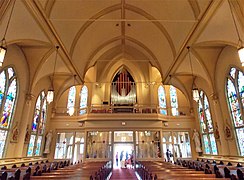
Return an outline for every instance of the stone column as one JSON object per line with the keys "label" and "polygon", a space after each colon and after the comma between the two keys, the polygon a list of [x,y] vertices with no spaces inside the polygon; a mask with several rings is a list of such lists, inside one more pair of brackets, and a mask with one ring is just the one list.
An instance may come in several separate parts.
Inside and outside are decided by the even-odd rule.
{"label": "stone column", "polygon": [[33,111],[33,105],[34,95],[30,94],[26,94],[25,103],[24,107],[23,108],[21,122],[19,126],[20,132],[19,131],[18,141],[16,145],[15,152],[15,156],[17,157],[21,157],[26,156],[28,145],[29,142],[25,140],[27,126],[28,126],[29,134],[30,136],[31,131],[32,123],[31,125],[32,121],[31,120],[34,112]]}
{"label": "stone column", "polygon": [[[211,102],[210,103],[211,112],[213,123],[215,135],[215,139],[218,135],[216,134],[219,133],[219,140],[217,137],[216,141],[218,150],[218,154],[221,155],[229,155],[230,153],[229,147],[227,142],[225,138],[224,129],[225,123],[224,125],[224,120],[222,110],[220,105],[218,96],[216,94],[212,94],[210,97]],[[216,124],[218,127],[218,132],[216,132]]]}

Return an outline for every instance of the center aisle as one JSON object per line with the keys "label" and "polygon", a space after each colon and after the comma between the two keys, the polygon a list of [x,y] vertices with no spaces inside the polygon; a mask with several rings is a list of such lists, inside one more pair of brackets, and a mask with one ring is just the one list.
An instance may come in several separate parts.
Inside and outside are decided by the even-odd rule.
{"label": "center aisle", "polygon": [[136,177],[134,169],[122,168],[116,168],[114,169],[113,169],[112,173],[111,180],[137,180],[137,177]]}

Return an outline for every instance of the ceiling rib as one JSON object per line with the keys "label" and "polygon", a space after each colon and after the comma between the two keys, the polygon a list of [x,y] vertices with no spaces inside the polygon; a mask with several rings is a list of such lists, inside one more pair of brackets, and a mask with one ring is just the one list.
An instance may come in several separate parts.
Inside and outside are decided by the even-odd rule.
{"label": "ceiling rib", "polygon": [[79,72],[72,62],[71,59],[71,58],[64,45],[62,41],[55,30],[52,24],[48,19],[40,4],[38,4],[38,1],[26,0],[22,1],[24,2],[28,10],[32,13],[34,17],[49,39],[54,46],[59,45],[60,47],[59,55],[60,53],[64,57],[64,62],[67,66],[67,67],[72,73],[77,75],[79,79],[78,79],[82,84],[84,81]]}
{"label": "ceiling rib", "polygon": [[174,62],[171,65],[165,75],[162,81],[163,83],[164,84],[168,82],[170,78],[169,76],[174,73],[174,72],[180,64],[184,57],[186,52],[186,48],[187,46],[191,46],[199,36],[204,29],[207,23],[211,18],[214,13],[215,13],[217,8],[220,6],[223,1],[224,0],[218,0],[214,1],[211,1],[208,5],[201,17],[200,16],[199,20],[194,26],[192,30],[189,34],[185,41],[182,43],[182,47],[180,48],[179,52],[175,58]]}

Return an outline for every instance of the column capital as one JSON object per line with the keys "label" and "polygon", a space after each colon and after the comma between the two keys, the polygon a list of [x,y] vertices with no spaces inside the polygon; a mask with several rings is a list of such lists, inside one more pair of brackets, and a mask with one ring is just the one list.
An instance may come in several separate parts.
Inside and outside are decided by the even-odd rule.
{"label": "column capital", "polygon": [[32,100],[33,100],[35,96],[33,94],[29,93],[27,93],[25,97],[26,103],[28,106],[29,104]]}
{"label": "column capital", "polygon": [[213,101],[217,101],[219,98],[217,93],[212,93],[211,95],[210,93],[210,97]]}

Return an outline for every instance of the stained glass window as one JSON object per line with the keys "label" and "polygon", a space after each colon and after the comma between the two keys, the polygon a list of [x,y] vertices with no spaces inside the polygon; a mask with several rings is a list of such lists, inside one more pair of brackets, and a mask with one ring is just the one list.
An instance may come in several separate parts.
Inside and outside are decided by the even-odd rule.
{"label": "stained glass window", "polygon": [[87,112],[85,108],[87,107],[88,94],[88,90],[87,86],[84,85],[81,90],[80,97],[80,114],[85,114]]}
{"label": "stained glass window", "polygon": [[166,102],[165,90],[164,90],[163,86],[159,86],[158,91],[158,97],[159,103],[160,113],[166,115],[167,115]]}
{"label": "stained glass window", "polygon": [[176,88],[174,86],[170,86],[170,95],[171,107],[171,111],[173,116],[177,116],[178,114],[178,104],[177,97]]}
{"label": "stained glass window", "polygon": [[68,100],[67,106],[68,112],[69,113],[72,111],[74,111],[75,105],[75,100],[76,92],[76,88],[77,87],[73,86],[69,89]]}
{"label": "stained glass window", "polygon": [[231,114],[236,133],[239,150],[241,155],[244,156],[244,123],[243,119],[244,115],[243,113],[244,107],[244,76],[243,72],[235,68],[231,68],[229,74],[227,78],[227,82],[226,84],[228,101]]}
{"label": "stained glass window", "polygon": [[198,103],[198,110],[200,125],[201,132],[203,139],[204,149],[204,153],[207,154],[218,154],[217,149],[216,141],[215,140],[214,133],[213,124],[210,112],[209,104],[208,99],[204,92],[200,90],[199,95],[200,97]]}
{"label": "stained glass window", "polygon": [[4,153],[5,145],[8,134],[10,127],[13,115],[17,96],[17,77],[16,77],[14,69],[10,67],[3,69],[0,74],[0,123],[0,158],[2,158]]}
{"label": "stained glass window", "polygon": [[38,97],[36,103],[33,120],[32,125],[32,130],[29,144],[27,154],[27,156],[37,156],[41,155],[41,151],[42,141],[44,134],[46,121],[47,105],[46,96],[43,90]]}

